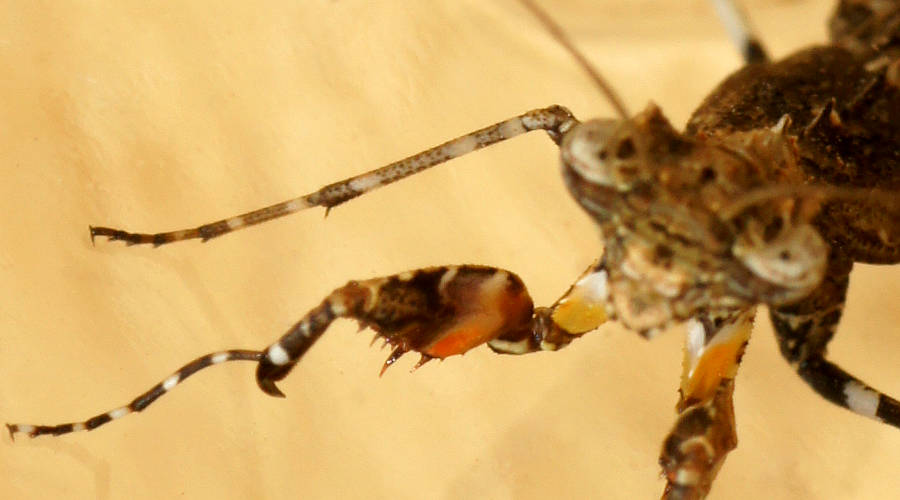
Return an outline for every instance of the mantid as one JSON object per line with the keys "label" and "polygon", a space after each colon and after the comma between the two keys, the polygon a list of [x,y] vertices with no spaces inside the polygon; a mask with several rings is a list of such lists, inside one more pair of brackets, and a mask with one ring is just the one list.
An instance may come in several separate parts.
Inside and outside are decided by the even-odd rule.
{"label": "mantid", "polygon": [[826,360],[824,349],[839,319],[851,262],[894,263],[898,260],[898,220],[885,191],[896,189],[899,175],[893,154],[898,116],[896,38],[898,11],[896,4],[842,2],[832,26],[835,46],[805,51],[772,65],[752,37],[743,40],[749,66],[722,84],[698,109],[684,133],[675,131],[655,105],[634,116],[622,111],[620,119],[580,122],[564,107],[548,107],[514,117],[378,171],[333,184],[313,195],[188,230],[143,235],[105,227],[92,227],[92,236],[158,245],[189,238],[207,239],[310,206],[330,207],[422,169],[532,130],[546,131],[561,148],[564,179],[575,199],[599,225],[606,247],[604,253],[555,304],[534,308],[522,282],[511,271],[479,266],[448,266],[412,271],[385,278],[354,281],[332,293],[278,341],[262,351],[221,351],[205,356],[179,370],[130,404],[83,422],[53,426],[10,425],[10,432],[40,435],[90,429],[145,407],[198,369],[229,360],[258,360],[257,379],[264,392],[281,395],[274,382],[282,378],[336,317],[351,317],[374,329],[394,347],[385,368],[409,350],[422,354],[420,364],[486,344],[499,353],[516,354],[558,349],[613,318],[648,338],[674,323],[687,322],[689,338],[678,420],[665,444],[661,461],[668,481],[668,498],[696,498],[705,495],[722,461],[735,443],[731,400],[734,373],[747,340],[755,304],[769,304],[783,353],[812,387],[833,402],[895,426],[900,424],[897,401],[877,392]]}

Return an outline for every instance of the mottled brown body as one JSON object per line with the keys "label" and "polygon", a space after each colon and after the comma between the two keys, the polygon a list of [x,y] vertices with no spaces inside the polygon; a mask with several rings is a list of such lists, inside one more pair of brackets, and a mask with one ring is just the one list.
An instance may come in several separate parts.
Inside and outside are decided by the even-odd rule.
{"label": "mottled brown body", "polygon": [[[688,335],[676,422],[659,456],[667,482],[665,499],[704,498],[727,455],[737,445],[732,398],[736,371],[749,337],[757,304],[769,305],[782,353],[811,387],[828,399],[855,412],[900,427],[900,402],[874,390],[826,359],[825,350],[839,321],[852,262],[893,263],[900,261],[900,230],[897,209],[883,194],[900,189],[898,154],[900,111],[897,35],[900,30],[900,7],[897,2],[844,2],[833,22],[834,45],[806,49],[777,62],[768,62],[759,44],[749,43],[748,65],[724,81],[695,112],[684,133],[675,130],[655,104],[633,117],[581,123],[560,105],[535,110],[486,127],[390,165],[326,186],[312,194],[194,228],[153,234],[92,226],[90,234],[133,244],[162,244],[194,238],[205,240],[313,206],[331,207],[446,161],[533,130],[544,130],[561,149],[564,179],[573,197],[597,223],[605,243],[605,254],[552,306],[535,308],[523,282],[510,271],[486,266],[442,266],[349,283],[332,293],[264,351],[223,351],[196,359],[127,405],[81,422],[53,426],[9,425],[10,432],[34,436],[92,429],[143,408],[200,368],[230,360],[258,360],[257,382],[269,395],[284,396],[274,383],[284,378],[336,318],[352,318],[394,347],[383,369],[410,350],[422,354],[421,362],[461,354],[483,344],[504,355],[556,350],[613,318],[648,338],[675,324],[685,323]],[[870,200],[862,199],[861,189],[879,190]]]}
{"label": "mottled brown body", "polygon": [[[895,426],[900,426],[900,402],[877,392],[826,359],[826,348],[839,321],[852,262],[900,263],[900,208],[887,196],[841,196],[841,192],[896,192],[900,187],[900,82],[897,44],[900,33],[900,7],[897,3],[842,2],[832,23],[834,45],[806,49],[775,62],[752,62],[719,85],[693,114],[683,135],[673,129],[654,105],[629,121],[590,121],[566,136],[563,143],[564,177],[574,197],[599,224],[604,237],[611,292],[608,315],[649,336],[673,323],[693,318],[704,326],[695,333],[705,347],[693,350],[690,331],[678,411],[681,415],[663,448],[660,461],[669,482],[663,498],[691,499],[705,497],[727,453],[737,445],[732,404],[733,376],[750,333],[728,334],[719,325],[734,321],[758,303],[769,304],[783,354],[810,386],[830,401]],[[755,202],[744,202],[765,191]]]}
{"label": "mottled brown body", "polygon": [[[838,192],[841,188],[864,188],[893,192],[900,190],[900,44],[900,6],[890,2],[843,2],[839,6],[831,25],[832,45],[805,49],[776,62],[751,64],[729,77],[711,93],[689,119],[685,134],[699,141],[734,142],[735,136],[775,128],[789,140],[792,159],[783,163],[783,179],[768,178],[775,185],[786,181],[793,185],[826,186]],[[900,208],[885,197],[878,200],[825,199],[811,222],[828,246],[828,262],[821,284],[803,296],[786,301],[768,301],[783,354],[815,390],[832,402],[896,426],[900,425],[900,404],[866,386],[824,357],[840,317],[852,262],[891,264],[900,263]],[[691,404],[682,391],[681,418],[663,448],[661,461],[669,481],[664,498],[703,498],[725,454],[736,445],[732,405],[723,401],[723,394],[733,389],[733,382],[727,382],[713,399],[702,402],[706,409]],[[755,206],[742,224],[762,223],[767,228],[780,219],[761,214]],[[682,470],[697,486],[686,489],[676,476]],[[692,462],[691,454],[699,453],[706,468],[683,467]],[[683,446],[703,433],[706,446]],[[859,389],[868,395],[866,404],[854,399]],[[732,274],[725,279],[745,279]],[[759,159],[772,165],[771,157]]]}
{"label": "mottled brown body", "polygon": [[[728,78],[697,109],[688,123],[686,134],[702,137],[721,137],[737,132],[772,127],[785,115],[792,118],[786,133],[795,138],[800,170],[804,183],[846,187],[876,188],[890,191],[900,189],[900,155],[896,145],[900,143],[900,82],[897,78],[898,60],[880,51],[855,53],[842,46],[824,46],[803,50],[776,63],[750,65]],[[815,222],[817,228],[829,243],[832,250],[856,261],[875,263],[896,263],[900,258],[900,211],[884,205],[834,201],[827,204]]]}

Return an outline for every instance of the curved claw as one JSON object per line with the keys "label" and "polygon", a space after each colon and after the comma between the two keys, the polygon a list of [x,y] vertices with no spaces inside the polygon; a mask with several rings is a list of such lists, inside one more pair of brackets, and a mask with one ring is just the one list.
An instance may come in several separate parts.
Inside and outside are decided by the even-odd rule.
{"label": "curved claw", "polygon": [[256,375],[257,384],[261,390],[270,396],[283,398],[287,396],[275,385],[275,382],[284,378],[289,372],[292,367],[291,365],[285,366],[279,366],[272,363],[264,357],[257,366]]}
{"label": "curved claw", "polygon": [[112,228],[97,226],[89,226],[92,244],[94,244],[97,236],[105,236],[110,241],[124,241],[128,246],[132,245],[146,243],[156,243],[151,235],[143,235],[136,233],[131,233],[121,230]]}

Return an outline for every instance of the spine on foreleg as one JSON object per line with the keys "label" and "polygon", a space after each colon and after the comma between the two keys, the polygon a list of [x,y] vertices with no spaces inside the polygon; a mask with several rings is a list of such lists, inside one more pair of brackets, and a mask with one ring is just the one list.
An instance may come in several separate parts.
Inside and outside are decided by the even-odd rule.
{"label": "spine on foreleg", "polygon": [[408,351],[416,351],[422,355],[419,365],[433,358],[441,359],[465,352],[477,346],[507,334],[529,328],[533,312],[533,303],[520,279],[515,275],[503,270],[480,266],[448,266],[402,273],[391,277],[351,282],[333,292],[318,306],[312,310],[280,339],[268,348],[257,369],[257,381],[262,391],[274,396],[284,396],[274,383],[285,377],[302,356],[337,317],[356,319],[362,327],[370,327],[395,348],[383,367],[382,372]]}

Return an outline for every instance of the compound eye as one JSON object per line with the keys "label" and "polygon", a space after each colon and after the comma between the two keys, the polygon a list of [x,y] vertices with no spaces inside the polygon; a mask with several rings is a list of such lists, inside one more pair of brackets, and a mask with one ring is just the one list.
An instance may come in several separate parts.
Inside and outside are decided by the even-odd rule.
{"label": "compound eye", "polygon": [[620,171],[622,162],[636,156],[636,147],[631,137],[617,137],[617,133],[622,128],[623,122],[616,120],[592,120],[579,125],[566,135],[562,144],[561,153],[563,162],[577,173],[583,179],[594,184],[619,189],[627,188],[629,183]]}
{"label": "compound eye", "polygon": [[823,279],[827,262],[828,248],[817,231],[810,225],[805,224],[784,230],[773,240],[768,242],[752,241],[748,238],[739,238],[731,251],[749,269],[756,275],[773,284],[789,289],[811,289],[819,284]]}

